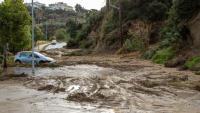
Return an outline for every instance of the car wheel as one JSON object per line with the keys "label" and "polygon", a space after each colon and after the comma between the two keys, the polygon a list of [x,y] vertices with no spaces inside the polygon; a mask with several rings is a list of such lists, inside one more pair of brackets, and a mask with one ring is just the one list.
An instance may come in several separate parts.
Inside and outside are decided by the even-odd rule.
{"label": "car wheel", "polygon": [[44,63],[44,61],[39,61],[39,63]]}
{"label": "car wheel", "polygon": [[21,64],[21,61],[20,60],[16,60],[15,63],[20,64]]}

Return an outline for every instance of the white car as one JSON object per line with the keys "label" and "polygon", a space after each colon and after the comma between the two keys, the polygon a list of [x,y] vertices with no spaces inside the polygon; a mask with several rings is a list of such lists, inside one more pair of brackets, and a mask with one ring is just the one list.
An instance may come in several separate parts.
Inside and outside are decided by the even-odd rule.
{"label": "white car", "polygon": [[56,40],[52,40],[51,44],[54,45],[56,45]]}
{"label": "white car", "polygon": [[[14,62],[19,63],[25,63],[32,64],[32,51],[22,51],[15,54]],[[35,63],[43,63],[47,62],[54,63],[55,61],[55,60],[49,57],[47,57],[37,52],[34,52],[34,59]]]}

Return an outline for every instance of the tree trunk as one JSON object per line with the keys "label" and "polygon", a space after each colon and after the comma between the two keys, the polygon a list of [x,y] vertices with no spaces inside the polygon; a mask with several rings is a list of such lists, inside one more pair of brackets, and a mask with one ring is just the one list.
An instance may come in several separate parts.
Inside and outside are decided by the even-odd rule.
{"label": "tree trunk", "polygon": [[7,57],[7,44],[5,44],[3,45],[4,53],[4,57],[3,64],[3,68],[7,68],[7,61],[6,63],[7,59],[6,61]]}
{"label": "tree trunk", "polygon": [[7,42],[6,47],[6,51],[7,49],[6,54],[6,58],[9,58],[9,44]]}

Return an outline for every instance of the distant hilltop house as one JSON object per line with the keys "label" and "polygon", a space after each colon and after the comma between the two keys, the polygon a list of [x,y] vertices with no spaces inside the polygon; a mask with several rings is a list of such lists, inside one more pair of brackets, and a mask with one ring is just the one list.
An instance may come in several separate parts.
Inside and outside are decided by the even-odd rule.
{"label": "distant hilltop house", "polygon": [[[39,8],[40,10],[42,6],[47,6],[45,4],[37,2],[33,2],[33,7],[35,8]],[[26,3],[26,6],[31,6],[32,8],[32,3]]]}
{"label": "distant hilltop house", "polygon": [[[49,4],[49,8],[48,6],[47,8],[53,10],[62,9],[68,11],[73,11],[74,10],[72,6],[68,6],[67,3],[62,2],[58,2],[54,4]],[[45,6],[46,7],[45,4],[44,4],[37,2],[33,2],[33,7],[35,8],[39,8],[40,10],[42,6]],[[26,3],[26,6],[32,6],[32,3]]]}
{"label": "distant hilltop house", "polygon": [[72,6],[68,6],[67,3],[59,2],[58,2],[54,4],[49,4],[49,9],[56,10],[57,9],[61,9],[69,11],[72,11],[73,9],[73,7]]}

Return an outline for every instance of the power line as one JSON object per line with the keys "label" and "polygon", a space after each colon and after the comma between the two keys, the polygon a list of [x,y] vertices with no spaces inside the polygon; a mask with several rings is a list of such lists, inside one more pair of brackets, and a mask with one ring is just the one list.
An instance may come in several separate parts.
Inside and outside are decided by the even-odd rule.
{"label": "power line", "polygon": [[104,1],[100,8],[102,8],[102,7],[105,3],[106,0],[104,0]]}

